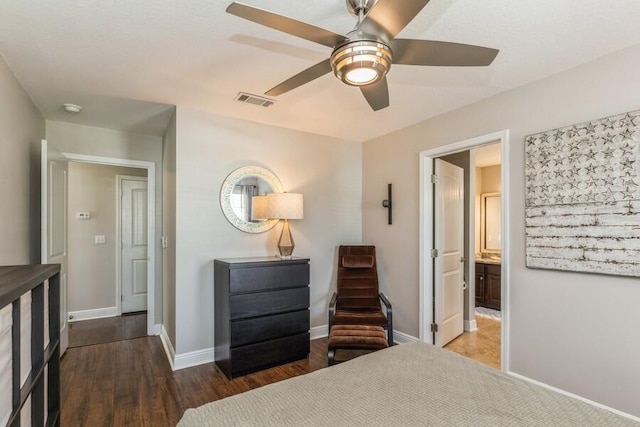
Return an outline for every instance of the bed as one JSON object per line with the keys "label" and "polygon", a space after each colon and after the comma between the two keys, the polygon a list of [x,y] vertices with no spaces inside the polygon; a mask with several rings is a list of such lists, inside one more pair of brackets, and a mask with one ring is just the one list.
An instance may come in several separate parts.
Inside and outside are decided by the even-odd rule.
{"label": "bed", "polygon": [[213,402],[186,411],[178,426],[360,426],[630,426],[639,424],[626,418],[495,370],[453,353],[424,343],[410,343],[369,354],[344,363]]}

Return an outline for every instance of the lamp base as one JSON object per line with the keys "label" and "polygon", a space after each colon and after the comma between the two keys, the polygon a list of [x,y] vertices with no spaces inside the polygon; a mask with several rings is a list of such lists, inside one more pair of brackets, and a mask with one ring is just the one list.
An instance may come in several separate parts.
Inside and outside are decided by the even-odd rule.
{"label": "lamp base", "polygon": [[282,230],[281,235],[278,242],[278,247],[280,255],[280,259],[291,259],[292,254],[295,244],[290,231],[290,230],[287,218],[286,220],[285,218]]}

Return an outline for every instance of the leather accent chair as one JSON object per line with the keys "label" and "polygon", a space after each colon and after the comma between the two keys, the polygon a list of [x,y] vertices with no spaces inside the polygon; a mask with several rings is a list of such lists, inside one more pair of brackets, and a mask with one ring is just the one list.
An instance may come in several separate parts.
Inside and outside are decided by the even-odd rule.
{"label": "leather accent chair", "polygon": [[[377,270],[375,246],[340,246],[338,257],[337,288],[331,299],[329,309],[329,329],[330,333],[334,325],[359,325],[378,326],[386,329],[389,347],[393,345],[393,329],[392,306],[389,300],[379,289]],[[381,301],[385,308],[385,313],[382,312]]]}

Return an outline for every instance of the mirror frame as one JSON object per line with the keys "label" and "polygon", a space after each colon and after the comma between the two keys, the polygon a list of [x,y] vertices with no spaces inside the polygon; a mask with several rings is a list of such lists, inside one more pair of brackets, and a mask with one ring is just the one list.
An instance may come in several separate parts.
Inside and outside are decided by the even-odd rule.
{"label": "mirror frame", "polygon": [[269,219],[258,222],[248,222],[243,220],[236,215],[232,208],[230,200],[232,191],[237,183],[242,180],[249,177],[258,177],[270,184],[273,193],[283,193],[283,188],[281,182],[275,174],[268,169],[258,166],[245,166],[232,171],[226,178],[221,186],[220,195],[220,204],[224,215],[231,224],[236,228],[247,233],[260,233],[268,231],[276,225],[279,220],[275,219]]}
{"label": "mirror frame", "polygon": [[486,206],[486,202],[488,198],[501,197],[501,192],[494,192],[492,193],[481,193],[481,221],[480,225],[481,231],[481,243],[480,247],[481,253],[494,254],[501,254],[501,249],[486,249],[486,223],[487,217]]}

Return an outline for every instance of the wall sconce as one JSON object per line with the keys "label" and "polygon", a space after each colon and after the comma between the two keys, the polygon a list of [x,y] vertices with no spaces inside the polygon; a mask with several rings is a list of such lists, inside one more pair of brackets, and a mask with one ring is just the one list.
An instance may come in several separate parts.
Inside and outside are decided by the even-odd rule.
{"label": "wall sconce", "polygon": [[392,223],[392,185],[390,182],[388,185],[388,198],[382,201],[382,205],[384,208],[388,208],[388,224],[391,225]]}
{"label": "wall sconce", "polygon": [[291,219],[303,219],[303,195],[295,193],[271,193],[266,196],[266,217],[270,219],[280,219],[284,220],[282,231],[278,243],[278,247],[281,259],[291,259],[293,250],[295,246],[290,230],[288,220]]}

